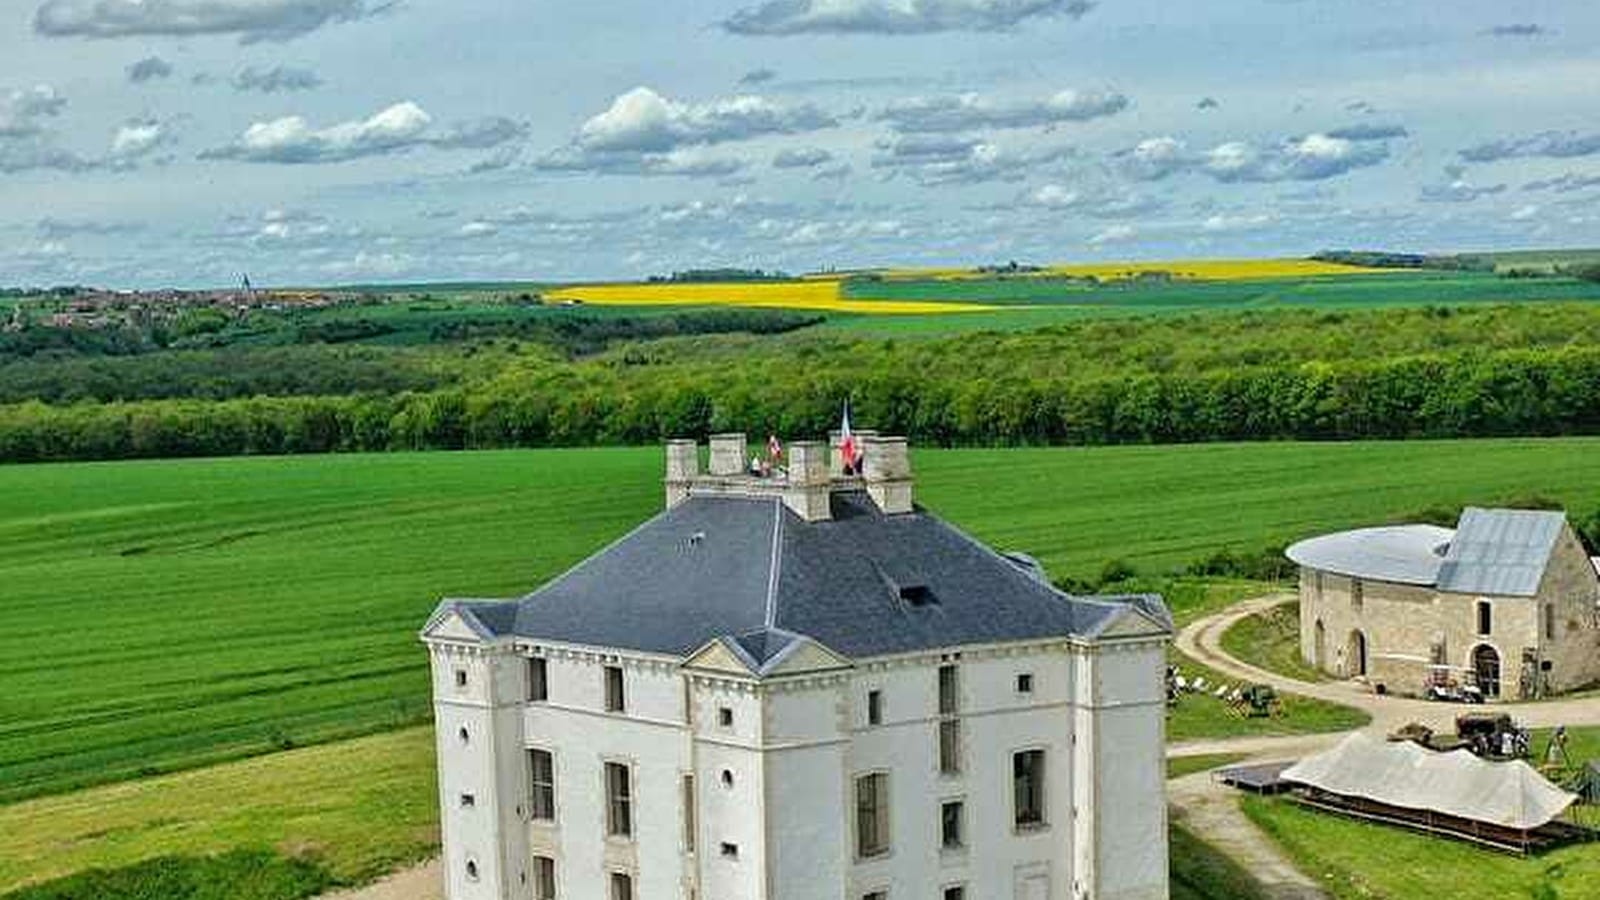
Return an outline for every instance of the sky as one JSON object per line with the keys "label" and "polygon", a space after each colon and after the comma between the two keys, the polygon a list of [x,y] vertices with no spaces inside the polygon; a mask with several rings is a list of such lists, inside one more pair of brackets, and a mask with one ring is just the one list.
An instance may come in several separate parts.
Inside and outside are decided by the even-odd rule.
{"label": "sky", "polygon": [[692,267],[739,266],[799,272],[843,267],[1295,255],[1346,247],[1428,251],[1600,246],[1600,4],[1587,0],[1417,2],[1406,0],[547,0],[3,0],[0,24],[0,285],[218,286],[248,275],[259,286],[368,282],[632,278]]}

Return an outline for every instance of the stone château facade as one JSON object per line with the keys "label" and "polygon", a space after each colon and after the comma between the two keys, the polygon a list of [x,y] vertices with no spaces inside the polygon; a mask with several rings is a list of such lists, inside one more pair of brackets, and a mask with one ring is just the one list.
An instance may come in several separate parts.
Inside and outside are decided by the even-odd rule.
{"label": "stone ch\u00e2teau facade", "polygon": [[445,600],[421,632],[432,661],[447,898],[455,900],[1153,900],[1167,898],[1163,669],[1172,620],[1158,596],[1074,597],[1054,589],[1030,557],[996,553],[915,505],[905,440],[867,435],[863,474],[846,476],[822,443],[794,443],[784,470],[751,475],[744,435],[713,437],[707,473],[693,441],[667,447],[666,510],[604,550],[525,597],[511,600]]}
{"label": "stone ch\u00e2teau facade", "polygon": [[1531,699],[1600,683],[1600,574],[1561,512],[1467,508],[1455,529],[1417,524],[1362,529],[1312,538],[1289,547],[1286,555],[1299,565],[1301,652],[1306,662],[1332,675],[1366,680],[1396,694],[1423,695],[1431,683],[1475,684],[1487,698]]}

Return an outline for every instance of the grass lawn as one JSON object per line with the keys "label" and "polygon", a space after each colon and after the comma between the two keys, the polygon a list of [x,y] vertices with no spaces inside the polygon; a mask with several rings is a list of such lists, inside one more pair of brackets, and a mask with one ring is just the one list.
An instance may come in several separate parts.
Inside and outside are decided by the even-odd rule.
{"label": "grass lawn", "polygon": [[[414,635],[440,596],[507,596],[528,590],[625,532],[660,507],[660,449],[638,448],[229,459],[0,467],[0,578],[6,586],[8,627],[0,641],[0,802],[418,723],[428,715],[425,657]],[[1113,556],[1148,574],[1161,573],[1223,548],[1252,549],[1317,532],[1375,521],[1433,505],[1542,493],[1585,509],[1600,504],[1600,484],[1590,476],[1600,439],[923,451],[916,453],[919,500],[993,545],[1035,553],[1054,573],[1093,576]],[[1180,616],[1217,598],[1174,590],[1172,602]],[[1197,728],[1214,729],[1224,717],[1195,714]],[[1188,733],[1182,709],[1173,734]]]}
{"label": "grass lawn", "polygon": [[1219,753],[1169,758],[1167,762],[1167,777],[1170,779],[1227,766],[1246,758],[1244,754]]}
{"label": "grass lawn", "polygon": [[1450,898],[1454,900],[1507,900],[1511,898],[1570,900],[1600,896],[1600,844],[1573,845],[1538,856],[1524,858],[1378,824],[1367,823],[1301,807],[1283,798],[1247,795],[1240,798],[1246,815],[1278,842],[1300,868],[1311,875],[1340,900],[1410,900],[1421,897]]}
{"label": "grass lawn", "polygon": [[1169,825],[1170,900],[1265,900],[1266,896],[1251,875],[1231,859],[1180,824]]}
{"label": "grass lawn", "polygon": [[1313,682],[1328,680],[1327,676],[1303,661],[1300,654],[1299,631],[1299,603],[1295,601],[1243,618],[1222,634],[1221,646],[1235,658],[1272,672],[1302,681]]}
{"label": "grass lawn", "polygon": [[66,875],[91,867],[120,868],[152,857],[203,855],[243,848],[274,851],[287,857],[314,859],[341,883],[358,883],[434,853],[438,842],[433,729],[422,727],[235,762],[196,771],[107,786],[0,807],[0,895],[23,884]]}

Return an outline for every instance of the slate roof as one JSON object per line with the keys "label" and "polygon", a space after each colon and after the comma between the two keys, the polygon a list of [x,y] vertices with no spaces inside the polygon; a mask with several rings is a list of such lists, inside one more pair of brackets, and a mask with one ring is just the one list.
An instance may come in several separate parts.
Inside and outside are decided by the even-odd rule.
{"label": "slate roof", "polygon": [[1510,596],[1535,596],[1565,522],[1565,513],[1556,511],[1469,508],[1464,511],[1439,573],[1438,589],[1450,592]]}
{"label": "slate roof", "polygon": [[1445,592],[1516,597],[1535,597],[1567,517],[1560,511],[1466,508],[1454,530],[1430,525],[1405,525],[1360,529],[1307,539],[1290,546],[1285,553],[1296,564],[1339,574],[1397,583],[1434,587]]}
{"label": "slate roof", "polygon": [[1170,631],[1171,618],[1159,596],[1075,597],[1059,592],[1027,565],[997,553],[920,508],[908,514],[884,515],[863,491],[836,491],[832,496],[832,519],[807,523],[775,498],[691,497],[639,526],[625,537],[521,599],[472,609],[477,618],[500,634],[685,656],[717,638],[729,638],[749,660],[763,665],[804,635],[846,657],[864,657],[935,648],[1070,635],[1095,636],[1131,606]]}

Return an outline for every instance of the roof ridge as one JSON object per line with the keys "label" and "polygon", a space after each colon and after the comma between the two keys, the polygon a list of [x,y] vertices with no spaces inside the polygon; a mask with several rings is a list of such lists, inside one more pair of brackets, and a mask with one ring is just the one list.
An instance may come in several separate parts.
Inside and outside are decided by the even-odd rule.
{"label": "roof ridge", "polygon": [[773,532],[769,563],[769,575],[764,618],[765,628],[770,630],[776,627],[777,599],[782,559],[781,545],[783,528],[783,505],[781,499],[774,497],[772,501],[774,512]]}

